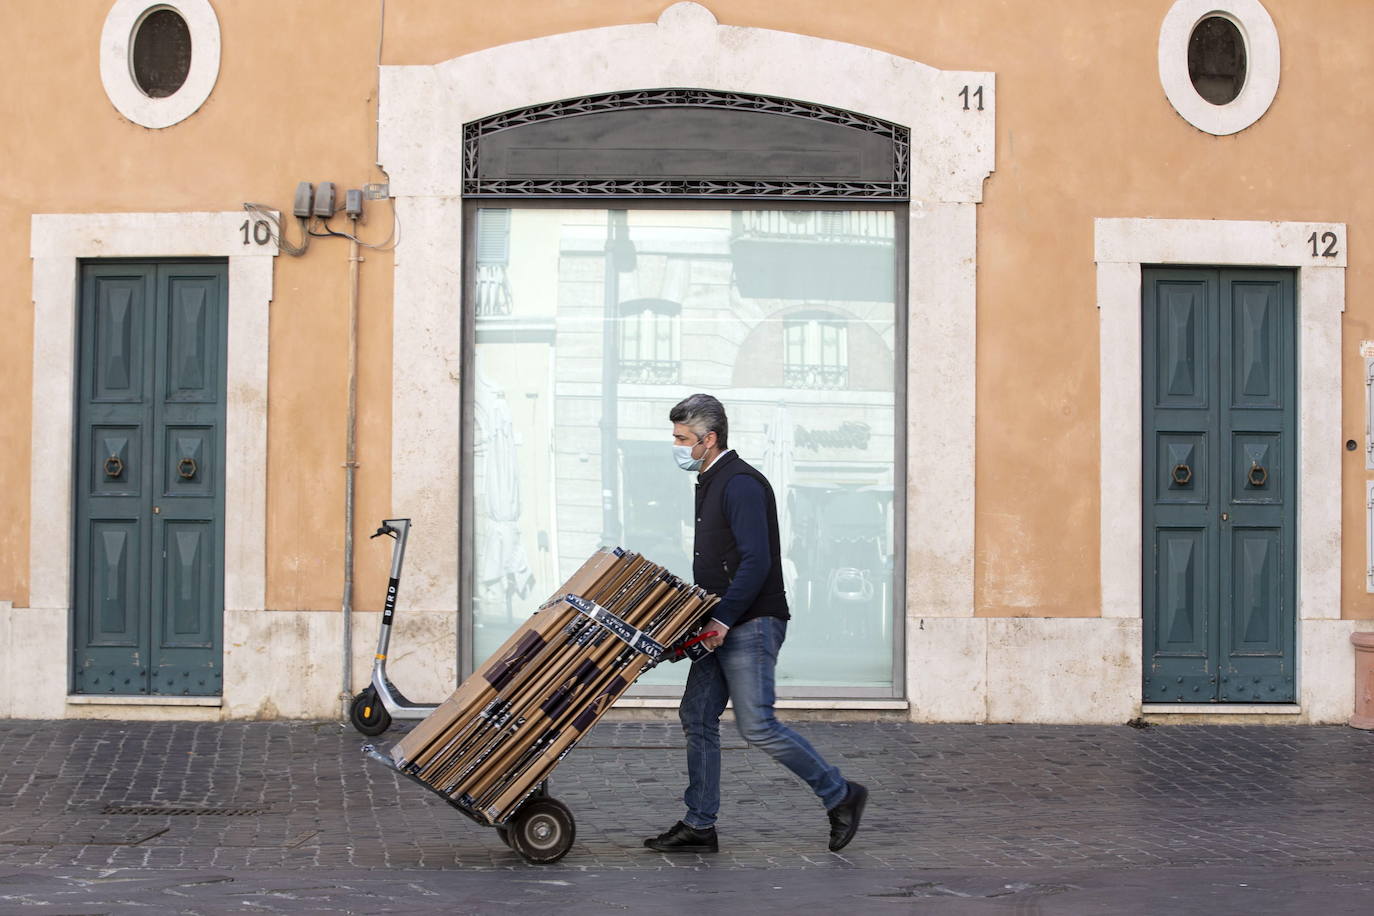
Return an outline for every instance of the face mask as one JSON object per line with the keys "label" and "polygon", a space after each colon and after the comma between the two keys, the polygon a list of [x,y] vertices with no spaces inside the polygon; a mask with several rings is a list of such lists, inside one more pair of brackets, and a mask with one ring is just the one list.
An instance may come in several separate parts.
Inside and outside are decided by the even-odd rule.
{"label": "face mask", "polygon": [[674,458],[679,468],[685,471],[695,471],[699,469],[703,463],[703,458],[693,458],[691,454],[695,446],[679,445],[674,444],[672,447]]}

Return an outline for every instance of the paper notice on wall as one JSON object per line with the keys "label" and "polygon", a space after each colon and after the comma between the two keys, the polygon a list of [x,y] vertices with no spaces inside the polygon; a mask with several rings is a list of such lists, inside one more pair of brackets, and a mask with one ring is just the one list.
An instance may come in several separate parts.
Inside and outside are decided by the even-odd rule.
{"label": "paper notice on wall", "polygon": [[1374,341],[1366,340],[1362,340],[1360,346],[1360,355],[1364,358],[1374,358]]}

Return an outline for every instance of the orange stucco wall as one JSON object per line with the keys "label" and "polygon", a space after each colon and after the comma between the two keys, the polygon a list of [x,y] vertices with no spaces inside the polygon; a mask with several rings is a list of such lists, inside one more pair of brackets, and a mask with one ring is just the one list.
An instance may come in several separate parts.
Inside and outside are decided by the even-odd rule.
{"label": "orange stucco wall", "polygon": [[[1098,614],[1098,318],[1095,307],[1094,217],[1140,217],[1342,221],[1350,226],[1342,358],[1344,438],[1364,439],[1364,383],[1358,342],[1374,336],[1369,290],[1374,251],[1362,245],[1374,195],[1364,175],[1365,152],[1373,143],[1374,5],[1360,0],[1264,0],[1280,36],[1283,66],[1278,96],[1258,124],[1223,139],[1198,131],[1173,112],[1159,84],[1156,62],[1158,31],[1171,0],[1036,2],[1032,0],[880,0],[858,5],[809,0],[708,0],[720,22],[804,33],[865,45],[940,67],[997,73],[997,163],[979,210],[976,604],[981,615],[1088,616]],[[202,110],[175,128],[152,132],[126,122],[101,90],[96,52],[106,3],[67,1],[4,6],[10,34],[24,36],[0,62],[7,87],[10,124],[0,137],[6,179],[0,195],[0,295],[7,331],[0,339],[7,391],[0,409],[0,454],[5,454],[0,512],[0,600],[27,601],[31,325],[28,216],[36,212],[234,209],[249,199],[288,209],[296,180],[333,180],[348,188],[386,178],[373,167],[378,4],[309,0],[216,2],[224,46],[218,86]],[[319,239],[305,259],[277,258],[271,333],[268,607],[297,609],[337,607],[340,589],[345,388],[346,246]],[[517,5],[387,0],[383,63],[431,64],[492,45],[584,28],[656,20],[665,0],[531,0]],[[363,267],[359,533],[388,510],[391,254],[373,251]],[[1343,451],[1343,617],[1374,618],[1374,600],[1364,592],[1364,453]],[[385,571],[360,560],[359,606],[376,607]],[[368,237],[386,235],[386,208],[374,203]]]}
{"label": "orange stucco wall", "polygon": [[[1,63],[9,124],[0,134],[0,158],[7,172],[0,198],[0,291],[7,331],[0,339],[7,388],[0,419],[0,446],[6,454],[0,509],[0,600],[27,603],[32,336],[30,214],[67,212],[236,210],[246,201],[262,202],[288,212],[297,180],[333,180],[343,188],[386,179],[374,166],[376,14],[339,17],[339,6],[326,0],[287,3],[215,3],[224,47],[216,89],[198,113],[172,128],[151,131],[123,119],[103,93],[97,52],[108,2],[6,3],[1,14],[14,41]],[[305,258],[276,258],[270,336],[267,606],[276,609],[339,607],[342,586],[343,463],[345,446],[348,247],[343,241],[316,239]],[[371,251],[361,272],[359,534],[366,534],[389,509],[390,315],[392,255]],[[387,569],[359,563],[359,607],[380,607]],[[389,231],[389,208],[374,202],[363,236],[380,240]],[[343,49],[373,48],[360,58]]]}

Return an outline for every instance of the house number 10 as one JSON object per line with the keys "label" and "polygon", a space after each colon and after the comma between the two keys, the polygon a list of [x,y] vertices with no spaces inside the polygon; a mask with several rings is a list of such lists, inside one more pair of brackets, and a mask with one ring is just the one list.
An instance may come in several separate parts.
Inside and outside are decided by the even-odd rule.
{"label": "house number 10", "polygon": [[259,245],[267,245],[271,240],[271,231],[267,222],[263,220],[254,221],[246,220],[239,227],[243,235],[243,245],[250,245],[250,221],[251,223],[251,241]]}

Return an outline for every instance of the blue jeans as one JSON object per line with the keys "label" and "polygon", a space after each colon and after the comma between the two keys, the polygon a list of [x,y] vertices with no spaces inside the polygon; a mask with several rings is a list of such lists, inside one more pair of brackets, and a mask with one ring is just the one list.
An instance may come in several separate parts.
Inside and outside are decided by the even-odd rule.
{"label": "blue jeans", "polygon": [[719,720],[728,700],[732,700],[739,732],[750,745],[762,749],[808,784],[828,810],[843,801],[848,787],[838,769],[828,764],[806,740],[775,718],[774,672],[778,651],[786,634],[786,621],[773,617],[758,617],[730,629],[723,644],[710,655],[692,663],[679,713],[687,740],[689,784],[683,798],[688,811],[683,822],[700,830],[714,825],[719,810],[721,762]]}

